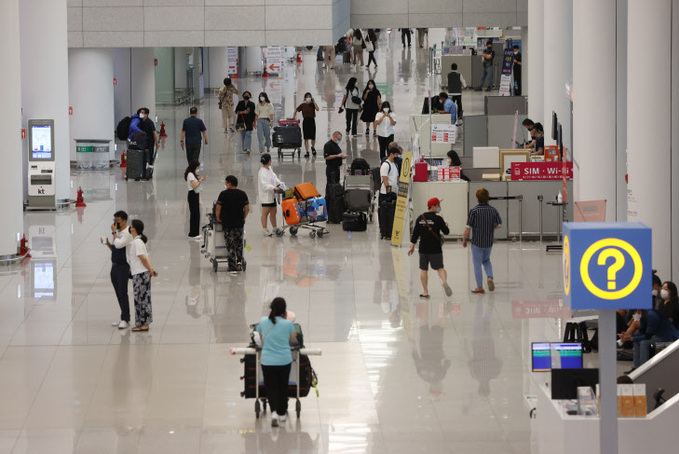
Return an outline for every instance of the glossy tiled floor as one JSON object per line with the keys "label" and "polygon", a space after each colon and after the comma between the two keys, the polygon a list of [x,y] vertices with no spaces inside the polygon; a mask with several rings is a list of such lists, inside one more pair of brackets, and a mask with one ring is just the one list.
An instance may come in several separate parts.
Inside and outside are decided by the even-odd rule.
{"label": "glossy tiled floor", "polygon": [[[165,139],[153,182],[124,182],[119,172],[73,172],[74,188],[85,188],[88,206],[81,210],[69,209],[53,214],[27,213],[24,219],[36,257],[23,267],[0,275],[0,453],[196,453],[315,452],[392,453],[433,452],[505,454],[530,452],[531,433],[525,396],[532,388],[528,350],[530,340],[556,340],[560,321],[543,315],[559,309],[561,257],[546,254],[538,243],[498,243],[492,255],[498,289],[493,295],[473,296],[470,252],[455,243],[445,245],[445,261],[455,295],[447,301],[432,274],[432,301],[419,300],[420,287],[416,259],[378,239],[377,225],[370,225],[367,232],[349,234],[334,224],[325,238],[261,238],[255,184],[260,156],[242,154],[238,139],[222,132],[216,103],[211,98],[199,111],[208,125],[210,144],[204,152],[204,174],[209,178],[201,199],[206,212],[221,189],[224,174],[236,173],[255,207],[248,221],[248,270],[244,275],[215,274],[196,241],[186,241],[188,218],[183,152],[177,149],[177,135],[188,107],[158,108],[156,113],[168,126],[169,137]],[[284,295],[305,331],[307,346],[322,348],[323,356],[311,359],[319,377],[320,398],[312,394],[302,401],[302,416],[273,431],[268,420],[255,420],[252,401],[240,398],[242,366],[227,348],[246,344],[249,324],[265,314],[268,300]],[[107,235],[114,211],[121,209],[146,222],[151,258],[160,275],[153,283],[154,322],[149,333],[135,334],[110,327],[119,312],[109,279],[109,254],[98,238]],[[338,92],[353,72],[364,85],[369,73],[338,64],[337,73],[320,70],[312,52],[307,54],[302,65],[290,65],[280,79],[239,79],[237,87],[257,93],[264,87],[275,100],[284,100],[287,114],[308,90],[319,99],[319,151],[331,130],[344,130],[343,118],[336,113]],[[383,38],[375,79],[401,117],[396,140],[407,141],[406,117],[414,97],[426,93],[426,56],[419,49],[405,50]],[[287,185],[310,181],[324,188],[324,162],[286,159],[273,165]],[[350,154],[377,163],[376,141],[360,136],[341,145]],[[482,93],[465,94],[466,112],[481,112]]]}

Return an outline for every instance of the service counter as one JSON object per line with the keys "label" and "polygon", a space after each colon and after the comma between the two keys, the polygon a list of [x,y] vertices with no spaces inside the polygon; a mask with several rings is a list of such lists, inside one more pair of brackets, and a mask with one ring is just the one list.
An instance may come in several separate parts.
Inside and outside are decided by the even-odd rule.
{"label": "service counter", "polygon": [[427,202],[430,198],[436,197],[443,200],[441,207],[442,209],[440,214],[449,225],[450,233],[446,238],[461,238],[465,229],[468,211],[468,194],[469,184],[463,180],[458,182],[413,182],[411,194],[413,211],[411,219],[411,223],[421,214],[428,211]]}
{"label": "service counter", "polygon": [[[419,143],[422,154],[429,157],[430,149],[432,157],[444,158],[451,148],[452,144],[444,143],[431,143],[429,122],[430,114],[421,114],[425,97],[416,97],[411,108],[409,123],[409,129],[410,137],[414,137],[417,133],[421,134]],[[450,119],[450,114],[432,114],[431,119],[433,124],[451,124]]]}

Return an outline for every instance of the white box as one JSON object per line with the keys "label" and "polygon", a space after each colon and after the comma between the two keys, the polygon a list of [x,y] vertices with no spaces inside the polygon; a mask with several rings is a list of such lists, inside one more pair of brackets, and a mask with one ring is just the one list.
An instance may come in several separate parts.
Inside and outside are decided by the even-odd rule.
{"label": "white box", "polygon": [[500,164],[499,161],[499,147],[473,147],[473,168],[498,168]]}

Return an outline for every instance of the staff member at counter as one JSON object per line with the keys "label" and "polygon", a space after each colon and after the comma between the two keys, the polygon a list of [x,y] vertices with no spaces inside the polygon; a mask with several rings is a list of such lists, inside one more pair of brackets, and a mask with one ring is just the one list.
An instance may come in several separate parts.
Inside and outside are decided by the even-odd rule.
{"label": "staff member at counter", "polygon": [[442,111],[441,109],[436,110],[437,113],[442,114],[450,113],[451,117],[451,124],[455,124],[457,120],[457,108],[454,102],[449,98],[447,93],[441,92],[439,95],[439,99],[443,107]]}
{"label": "staff member at counter", "polygon": [[[448,167],[461,167],[462,164],[458,154],[455,150],[451,149],[447,154]],[[460,179],[468,182],[471,181],[463,172],[460,168]]]}
{"label": "staff member at counter", "polygon": [[531,140],[526,141],[524,144],[524,148],[529,149],[533,149],[534,147],[534,140],[532,139],[532,135],[532,131],[534,127],[534,123],[531,119],[527,118],[523,120],[522,125],[527,131],[529,135],[531,138]]}
{"label": "staff member at counter", "polygon": [[535,141],[535,145],[534,150],[531,154],[531,156],[544,156],[544,132],[542,124],[538,122],[534,124],[533,130],[531,132],[532,136]]}

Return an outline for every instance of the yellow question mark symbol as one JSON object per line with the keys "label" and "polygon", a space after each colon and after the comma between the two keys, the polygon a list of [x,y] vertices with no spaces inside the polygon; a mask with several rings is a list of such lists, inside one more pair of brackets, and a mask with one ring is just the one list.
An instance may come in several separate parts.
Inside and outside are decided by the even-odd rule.
{"label": "yellow question mark symbol", "polygon": [[614,262],[608,267],[607,277],[608,281],[608,290],[616,290],[616,276],[618,271],[623,268],[625,261],[624,255],[619,249],[609,248],[601,252],[598,257],[597,264],[601,266],[606,265],[607,258],[614,258]]}

